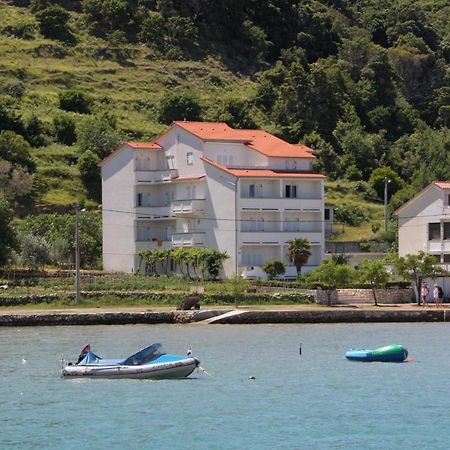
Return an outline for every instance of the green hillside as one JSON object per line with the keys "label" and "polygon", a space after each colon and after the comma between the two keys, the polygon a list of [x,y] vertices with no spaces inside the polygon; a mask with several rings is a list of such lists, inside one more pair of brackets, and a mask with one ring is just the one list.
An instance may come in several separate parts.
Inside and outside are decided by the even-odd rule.
{"label": "green hillside", "polygon": [[156,1],[152,0],[12,0],[0,2],[0,189],[3,194],[2,208],[10,207],[22,218],[32,213],[73,211],[75,203],[94,208],[99,204],[99,174],[97,163],[124,139],[147,140],[164,131],[172,120],[219,120],[240,128],[260,127],[291,142],[303,142],[315,149],[318,169],[328,176],[327,201],[338,209],[339,239],[373,236],[383,219],[383,184],[386,177],[393,181],[389,186],[390,212],[434,179],[450,179],[450,29],[448,22],[450,7],[446,1],[366,0],[356,1],[223,0]]}

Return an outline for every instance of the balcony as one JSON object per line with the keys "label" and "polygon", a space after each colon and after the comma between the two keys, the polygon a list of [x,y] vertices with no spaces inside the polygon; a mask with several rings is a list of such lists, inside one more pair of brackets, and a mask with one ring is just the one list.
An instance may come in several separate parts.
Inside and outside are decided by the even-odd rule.
{"label": "balcony", "polygon": [[140,183],[144,183],[146,182],[151,183],[166,182],[178,177],[178,169],[166,169],[164,170],[136,170],[135,172],[136,182]]}
{"label": "balcony", "polygon": [[135,243],[136,252],[142,250],[150,249],[151,250],[166,250],[172,248],[172,241],[168,240],[160,240],[157,239],[153,240],[137,240]]}
{"label": "balcony", "polygon": [[445,240],[443,241],[428,241],[428,252],[433,253],[439,253],[444,252],[449,253],[450,251],[450,240]]}
{"label": "balcony", "polygon": [[187,247],[204,246],[206,238],[206,232],[195,231],[194,232],[190,232],[172,233],[172,243],[173,247]]}
{"label": "balcony", "polygon": [[307,239],[310,243],[323,242],[323,234],[320,232],[305,232],[297,231],[299,232],[266,231],[240,231],[240,240],[243,245],[247,244],[250,245],[256,244],[261,245],[265,244],[268,245],[281,245],[290,240],[301,237]]}
{"label": "balcony", "polygon": [[205,199],[188,199],[184,200],[174,200],[171,205],[171,211],[175,216],[185,215],[198,216],[204,214],[205,206]]}
{"label": "balcony", "polygon": [[258,198],[254,197],[250,198],[246,197],[239,200],[239,205],[241,209],[279,210],[318,210],[323,209],[323,199],[319,197],[315,198]]}
{"label": "balcony", "polygon": [[166,219],[171,216],[171,207],[168,205],[161,205],[159,206],[139,206],[135,208],[137,218],[142,219],[155,219],[162,218]]}

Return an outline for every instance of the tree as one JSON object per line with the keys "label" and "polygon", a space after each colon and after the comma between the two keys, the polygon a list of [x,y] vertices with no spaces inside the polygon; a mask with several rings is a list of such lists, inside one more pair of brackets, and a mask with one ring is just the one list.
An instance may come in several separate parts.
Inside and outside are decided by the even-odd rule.
{"label": "tree", "polygon": [[358,273],[361,281],[370,283],[373,295],[374,303],[375,306],[379,306],[378,305],[376,294],[376,289],[383,288],[389,280],[390,276],[385,268],[382,260],[365,260],[362,264]]}
{"label": "tree", "polygon": [[276,260],[271,260],[266,262],[263,266],[262,268],[267,275],[268,275],[269,279],[272,279],[279,275],[284,274],[286,269],[284,263],[279,260],[274,259]]}
{"label": "tree", "polygon": [[46,8],[41,10],[36,13],[36,17],[38,21],[40,33],[47,38],[65,40],[71,35],[68,31],[68,22],[70,18],[70,14],[65,9],[58,5],[51,5]]}
{"label": "tree", "polygon": [[315,284],[319,284],[321,288],[327,290],[328,304],[331,307],[331,292],[337,288],[345,288],[351,283],[355,276],[355,270],[347,264],[342,264],[330,259],[324,259],[317,268],[310,272],[307,276],[308,282]]}
{"label": "tree", "polygon": [[225,122],[233,128],[248,129],[252,129],[256,128],[256,124],[252,116],[250,103],[246,100],[238,99],[226,99],[220,109],[217,117],[218,121]]}
{"label": "tree", "polygon": [[80,172],[81,179],[90,197],[96,200],[101,200],[101,180],[99,164],[100,160],[98,156],[91,151],[87,149],[78,159],[77,165]]}
{"label": "tree", "polygon": [[17,255],[17,262],[25,266],[36,268],[41,265],[50,263],[50,247],[43,237],[37,236],[27,233],[20,233],[18,236],[18,246],[20,250]]}
{"label": "tree", "polygon": [[308,240],[303,238],[296,238],[287,242],[288,244],[288,253],[290,261],[295,265],[297,271],[297,275],[301,275],[301,269],[307,262],[311,254],[310,250],[311,246]]}
{"label": "tree", "polygon": [[187,91],[181,92],[177,92],[169,90],[165,92],[160,102],[158,112],[158,120],[163,123],[170,124],[174,121],[181,120],[195,121],[200,120],[201,111],[201,107],[199,102],[194,95]]}
{"label": "tree", "polygon": [[436,278],[436,277],[449,274],[448,272],[441,267],[433,256],[427,255],[423,250],[416,254],[409,254],[402,257],[396,257],[393,262],[395,271],[402,277],[412,283],[417,303],[419,307],[421,302],[420,290],[422,281],[425,277]]}
{"label": "tree", "polygon": [[78,129],[78,143],[81,153],[88,151],[90,151],[102,159],[121,144],[123,140],[122,134],[114,128],[109,120],[99,117],[90,117],[89,119],[82,122]]}
{"label": "tree", "polygon": [[4,196],[0,194],[0,237],[1,235],[0,244],[0,267],[8,263],[12,250],[16,248],[17,244],[16,235],[13,227],[12,226],[13,212],[8,201]]}
{"label": "tree", "polygon": [[12,131],[2,131],[0,134],[0,158],[11,163],[15,167],[22,167],[27,169],[28,171],[33,172],[36,166],[35,162],[31,159],[31,148],[28,142],[21,136]]}
{"label": "tree", "polygon": [[398,175],[398,174],[389,167],[381,167],[374,170],[370,176],[368,182],[371,187],[376,191],[379,198],[384,200],[385,180],[388,179],[389,183],[388,191],[389,197],[391,196],[401,189],[404,185],[403,181]]}

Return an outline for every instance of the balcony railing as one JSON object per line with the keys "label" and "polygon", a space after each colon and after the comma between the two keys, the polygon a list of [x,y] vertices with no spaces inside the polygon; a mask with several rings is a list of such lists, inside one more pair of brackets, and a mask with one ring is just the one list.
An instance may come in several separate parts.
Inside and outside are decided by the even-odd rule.
{"label": "balcony railing", "polygon": [[160,182],[169,181],[174,178],[178,177],[178,169],[165,169],[163,170],[135,170],[136,178],[136,182]]}
{"label": "balcony railing", "polygon": [[450,240],[446,240],[440,241],[428,241],[428,252],[435,253],[446,252],[446,253],[450,252]]}
{"label": "balcony railing", "polygon": [[304,210],[314,210],[323,209],[323,198],[319,197],[315,198],[255,198],[241,198],[239,201],[240,209],[249,208],[268,209],[279,210],[299,209]]}
{"label": "balcony railing", "polygon": [[274,232],[256,231],[242,231],[240,234],[240,239],[243,244],[272,244],[276,245],[283,244],[288,241],[299,237],[307,239],[312,243],[323,242],[323,234],[320,232],[282,232],[278,231]]}
{"label": "balcony railing", "polygon": [[172,233],[172,243],[173,247],[201,246],[205,245],[206,236],[206,232],[200,232],[194,231],[196,232],[190,232]]}
{"label": "balcony railing", "polygon": [[156,239],[154,240],[151,239],[147,240],[137,240],[135,243],[136,251],[147,249],[156,250],[166,250],[171,248],[172,246],[172,241],[170,240],[162,240]]}
{"label": "balcony railing", "polygon": [[200,215],[204,213],[205,205],[205,199],[188,199],[184,200],[174,200],[171,205],[171,210],[173,214],[178,215]]}

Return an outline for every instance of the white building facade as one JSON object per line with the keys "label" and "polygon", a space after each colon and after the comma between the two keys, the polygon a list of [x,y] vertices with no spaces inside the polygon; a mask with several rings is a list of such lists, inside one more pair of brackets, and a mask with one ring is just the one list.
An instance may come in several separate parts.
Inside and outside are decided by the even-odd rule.
{"label": "white building facade", "polygon": [[450,269],[450,182],[434,182],[428,186],[396,211],[398,217],[399,237],[399,255],[404,256],[408,254],[416,254],[421,251],[435,256],[437,261],[444,265],[445,268]]}
{"label": "white building facade", "polygon": [[324,257],[324,176],[312,171],[313,156],[310,149],[301,145],[292,145],[261,130],[235,130],[222,123],[194,122],[174,122],[166,132],[150,143],[127,142],[102,162],[103,252],[103,270],[110,272],[135,272],[139,269],[137,253],[142,249],[165,249],[183,246],[207,247],[227,252],[229,257],[224,264],[224,276],[265,277],[261,267],[267,260],[278,259],[287,264],[286,277],[296,278],[295,267],[288,262],[287,241],[296,238],[306,238],[311,244],[311,254],[305,271],[317,266]]}

